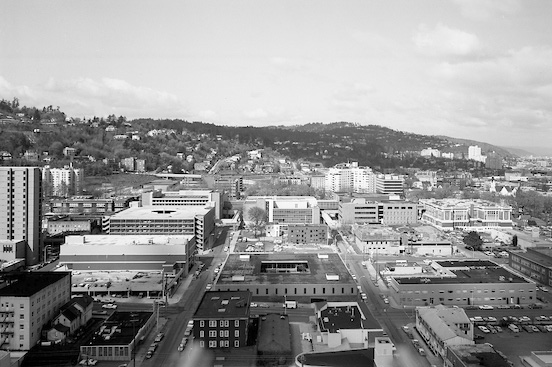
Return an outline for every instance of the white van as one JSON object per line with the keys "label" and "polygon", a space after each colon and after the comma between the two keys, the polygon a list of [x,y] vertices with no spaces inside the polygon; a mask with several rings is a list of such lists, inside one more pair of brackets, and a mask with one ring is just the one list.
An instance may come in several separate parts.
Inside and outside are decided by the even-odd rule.
{"label": "white van", "polygon": [[285,301],[285,303],[283,305],[284,308],[294,309],[297,308],[297,301]]}
{"label": "white van", "polygon": [[512,332],[517,333],[520,331],[518,327],[519,326],[517,326],[514,324],[510,324],[508,327]]}

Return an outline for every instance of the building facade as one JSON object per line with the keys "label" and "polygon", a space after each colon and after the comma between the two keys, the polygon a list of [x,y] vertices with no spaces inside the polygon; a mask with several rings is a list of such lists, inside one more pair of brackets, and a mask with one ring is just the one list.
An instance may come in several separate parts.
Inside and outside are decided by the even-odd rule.
{"label": "building facade", "polygon": [[51,168],[47,166],[42,169],[42,177],[44,190],[43,191],[45,196],[68,197],[68,196],[79,195],[82,193],[82,188],[84,176],[84,170],[71,167],[57,168]]}
{"label": "building facade", "polygon": [[211,190],[181,190],[177,191],[152,191],[143,193],[141,197],[141,202],[143,207],[152,206],[211,206],[215,207],[215,219],[221,219],[222,213],[222,193]]}
{"label": "building facade", "polygon": [[20,240],[24,240],[26,244],[25,258],[28,265],[33,265],[39,262],[42,248],[41,222],[42,214],[42,176],[39,167],[0,167],[0,211],[0,240],[16,241]]}
{"label": "building facade", "polygon": [[475,344],[473,340],[474,332],[473,325],[463,308],[458,308],[446,307],[442,305],[438,305],[433,307],[416,307],[416,328],[431,350],[438,355],[445,358],[448,347],[454,345],[466,345]]}
{"label": "building facade", "polygon": [[214,242],[215,220],[215,207],[190,206],[184,207],[162,206],[152,206],[148,207],[132,207],[117,213],[106,219],[105,228],[107,233],[115,235],[189,235],[195,236],[197,247],[202,250],[210,248]]}
{"label": "building facade", "polygon": [[552,286],[552,247],[538,247],[532,248],[528,247],[525,252],[509,252],[509,264],[512,268],[546,286]]}
{"label": "building facade", "polygon": [[264,210],[267,215],[266,222],[276,224],[321,224],[320,210],[316,198],[309,196],[248,196],[243,205],[244,221],[250,221],[248,213],[252,207],[258,207]]}
{"label": "building facade", "polygon": [[333,192],[347,192],[370,193],[376,192],[375,185],[375,175],[371,168],[358,166],[358,162],[351,162],[353,163],[340,164],[329,169],[325,176],[325,190]]}
{"label": "building facade", "polygon": [[328,226],[324,224],[291,224],[287,226],[287,242],[297,244],[317,244],[326,245],[328,241]]}
{"label": "building facade", "polygon": [[14,351],[26,351],[35,346],[40,339],[43,327],[58,314],[62,306],[71,299],[71,273],[65,272],[25,272],[23,273],[12,273],[9,280],[3,279],[8,284],[0,290],[0,349]]}
{"label": "building facade", "polygon": [[481,231],[488,231],[492,229],[503,228],[512,228],[511,206],[503,206],[489,201],[479,200],[443,199],[442,200],[430,199],[420,199],[419,206],[422,213],[421,221],[444,231],[457,229]]}
{"label": "building facade", "polygon": [[401,175],[396,175],[378,174],[375,179],[376,192],[381,194],[398,195],[404,195],[404,177]]}
{"label": "building facade", "polygon": [[193,316],[193,321],[194,325],[193,329],[194,341],[198,343],[199,347],[206,348],[237,348],[247,346],[251,293],[247,291],[207,291],[204,295],[200,303]]}

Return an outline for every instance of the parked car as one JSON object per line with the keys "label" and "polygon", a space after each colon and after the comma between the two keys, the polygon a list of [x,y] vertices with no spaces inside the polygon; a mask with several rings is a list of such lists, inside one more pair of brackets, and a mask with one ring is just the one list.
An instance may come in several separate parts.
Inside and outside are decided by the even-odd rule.
{"label": "parked car", "polygon": [[192,327],[193,329],[194,324],[193,320],[189,320],[187,324],[187,327],[191,329]]}
{"label": "parked car", "polygon": [[251,302],[250,305],[251,308],[255,308],[258,307],[258,304],[253,302]]}
{"label": "parked car", "polygon": [[426,354],[425,350],[422,348],[418,348],[418,351],[420,355],[425,356]]}
{"label": "parked car", "polygon": [[95,366],[98,362],[98,360],[91,358],[87,358],[89,359],[84,359],[79,362],[80,365],[87,366]]}
{"label": "parked car", "polygon": [[110,303],[102,305],[102,308],[107,309],[117,309],[117,305],[112,303]]}
{"label": "parked car", "polygon": [[484,326],[481,325],[477,327],[484,333],[490,333],[491,331],[485,326]]}
{"label": "parked car", "polygon": [[489,305],[483,305],[479,306],[479,309],[482,310],[493,310],[494,308],[493,306]]}
{"label": "parked car", "polygon": [[164,337],[164,333],[158,333],[155,338],[154,341],[154,342],[159,343]]}

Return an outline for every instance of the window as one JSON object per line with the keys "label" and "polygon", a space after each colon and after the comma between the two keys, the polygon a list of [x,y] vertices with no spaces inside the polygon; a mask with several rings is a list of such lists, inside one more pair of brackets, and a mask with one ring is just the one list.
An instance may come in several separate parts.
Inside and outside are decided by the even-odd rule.
{"label": "window", "polygon": [[199,346],[203,348],[205,346],[205,342],[202,340],[200,340],[199,345]]}
{"label": "window", "polygon": [[234,347],[239,347],[239,340],[235,340],[234,343]]}
{"label": "window", "polygon": [[209,347],[212,348],[216,348],[217,344],[216,340],[212,341],[209,341]]}
{"label": "window", "polygon": [[200,327],[204,327],[205,326],[205,322],[206,321],[202,320],[200,322]]}
{"label": "window", "polygon": [[239,330],[235,330],[234,335],[235,337],[239,337]]}
{"label": "window", "polygon": [[209,333],[209,337],[212,338],[216,338],[216,330],[210,330]]}
{"label": "window", "polygon": [[224,325],[224,320],[220,320],[220,327],[223,327]]}
{"label": "window", "polygon": [[239,327],[240,325],[239,324],[239,320],[235,320],[234,325],[235,327]]}
{"label": "window", "polygon": [[20,314],[20,319],[23,320],[24,320],[24,314]]}
{"label": "window", "polygon": [[216,327],[217,325],[217,324],[216,320],[210,320],[209,323],[209,327]]}
{"label": "window", "polygon": [[20,325],[20,329],[23,330],[24,329],[24,325]]}
{"label": "window", "polygon": [[222,340],[220,340],[219,345],[221,348],[224,347],[224,341]]}
{"label": "window", "polygon": [[224,330],[224,337],[227,338],[229,337],[229,330]]}
{"label": "window", "polygon": [[219,333],[220,338],[224,337],[224,330],[220,330]]}
{"label": "window", "polygon": [[200,336],[199,334],[200,338],[204,338],[204,332],[202,329],[200,332]]}

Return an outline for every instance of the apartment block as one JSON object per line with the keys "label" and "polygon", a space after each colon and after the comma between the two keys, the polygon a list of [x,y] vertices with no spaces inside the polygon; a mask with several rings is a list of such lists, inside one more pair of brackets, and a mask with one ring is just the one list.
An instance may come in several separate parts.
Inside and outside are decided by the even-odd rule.
{"label": "apartment block", "polygon": [[25,254],[27,265],[33,265],[39,262],[42,248],[41,222],[42,212],[42,179],[40,168],[36,167],[0,167],[0,240],[14,241],[17,242],[21,240],[25,241],[26,245]]}
{"label": "apartment block", "polygon": [[198,343],[199,347],[206,348],[237,348],[246,346],[248,331],[251,292],[247,291],[207,291],[204,295],[193,317],[194,327],[193,326],[194,341]]}
{"label": "apartment block", "polygon": [[71,299],[71,272],[23,272],[21,273],[10,273],[9,279],[3,278],[4,287],[0,289],[0,333],[0,349],[14,351],[26,351],[33,347],[40,340],[43,327],[60,312],[61,307]]}
{"label": "apartment block", "polygon": [[70,196],[82,194],[82,188],[84,176],[84,169],[76,169],[72,167],[56,168],[51,168],[47,166],[42,169],[42,178],[44,190],[43,191],[45,196],[67,197]]}
{"label": "apartment block", "polygon": [[526,248],[526,252],[510,252],[509,257],[509,266],[526,275],[544,285],[552,286],[552,247],[544,247]]}

